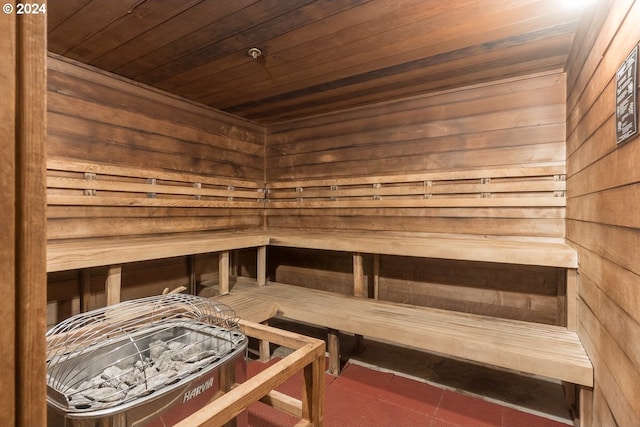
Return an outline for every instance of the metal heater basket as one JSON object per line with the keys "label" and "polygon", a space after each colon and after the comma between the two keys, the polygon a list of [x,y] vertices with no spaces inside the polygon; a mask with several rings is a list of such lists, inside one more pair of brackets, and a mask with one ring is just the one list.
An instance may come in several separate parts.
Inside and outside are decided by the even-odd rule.
{"label": "metal heater basket", "polygon": [[[226,305],[215,303],[208,299],[184,294],[169,294],[129,301],[74,316],[58,324],[47,333],[47,369],[48,405],[65,418],[88,419],[102,419],[128,412],[145,413],[139,409],[146,405],[151,413],[166,412],[168,406],[185,403],[213,386],[213,371],[226,363],[245,358],[248,338],[239,330],[235,312]],[[161,410],[157,408],[159,400],[163,402]],[[121,425],[133,425],[130,419]]]}

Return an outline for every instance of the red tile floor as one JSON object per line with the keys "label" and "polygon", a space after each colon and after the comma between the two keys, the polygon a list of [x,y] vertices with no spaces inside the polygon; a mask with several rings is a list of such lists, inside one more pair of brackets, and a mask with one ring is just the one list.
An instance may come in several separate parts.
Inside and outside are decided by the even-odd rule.
{"label": "red tile floor", "polygon": [[[325,374],[325,427],[514,427],[566,427],[566,424],[534,415],[484,400],[448,390],[386,372],[382,372],[348,363],[338,378]],[[258,402],[249,408],[249,426],[254,427],[282,427],[295,425],[297,419]],[[281,385],[278,390],[293,397],[300,398],[302,386],[302,376],[298,374]],[[269,363],[251,362],[248,368],[248,375],[253,376],[278,360],[273,360]]]}

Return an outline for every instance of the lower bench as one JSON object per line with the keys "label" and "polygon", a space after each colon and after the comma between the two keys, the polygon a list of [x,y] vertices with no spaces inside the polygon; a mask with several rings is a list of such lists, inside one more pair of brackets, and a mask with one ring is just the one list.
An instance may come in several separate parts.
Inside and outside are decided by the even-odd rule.
{"label": "lower bench", "polygon": [[562,327],[407,305],[340,295],[328,292],[271,282],[264,286],[237,282],[230,294],[216,297],[236,310],[238,316],[254,321],[264,321],[276,315],[296,321],[308,323],[396,344],[423,351],[508,370],[551,378],[587,387],[593,387],[593,367],[576,333]]}

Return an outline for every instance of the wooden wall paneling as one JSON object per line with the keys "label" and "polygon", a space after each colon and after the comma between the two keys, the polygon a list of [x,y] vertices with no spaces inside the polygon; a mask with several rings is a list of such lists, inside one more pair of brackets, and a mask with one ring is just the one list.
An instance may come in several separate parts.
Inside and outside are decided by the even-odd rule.
{"label": "wooden wall paneling", "polygon": [[602,326],[594,313],[587,306],[583,305],[580,308],[583,331],[581,338],[583,344],[592,358],[595,374],[595,382],[604,392],[603,396],[616,424],[622,426],[639,424],[636,387],[638,379],[634,367],[620,350],[611,334]]}
{"label": "wooden wall paneling", "polygon": [[16,84],[16,63],[18,53],[16,43],[17,32],[15,15],[3,14],[0,21],[7,29],[5,37],[0,38],[0,53],[3,59],[0,63],[0,94],[5,101],[0,104],[0,133],[5,136],[7,142],[0,147],[0,161],[3,166],[0,170],[0,187],[3,197],[0,197],[0,213],[3,219],[0,223],[0,280],[3,284],[3,298],[0,298],[0,310],[5,321],[5,327],[0,328],[0,357],[4,362],[0,367],[0,387],[3,391],[3,397],[0,401],[0,425],[15,425],[17,417],[18,385],[16,379],[16,346],[18,323],[17,303],[18,299],[16,282],[17,260],[16,246],[17,238],[15,227],[17,215],[16,208],[17,191],[19,187],[16,182],[16,152],[19,141],[15,124],[17,115],[16,106],[17,89]]}
{"label": "wooden wall paneling", "polygon": [[0,336],[0,356],[3,361],[0,371],[0,387],[3,391],[0,406],[0,424],[22,426],[46,425],[45,351],[46,293],[45,244],[45,175],[44,170],[46,122],[46,23],[44,15],[18,15],[4,13],[0,18],[0,24],[4,30],[0,46],[0,54],[3,59],[0,65],[0,95],[3,101],[0,107],[0,131],[5,138],[0,151],[0,188],[2,192],[0,203],[1,224],[0,229],[0,278],[3,284],[3,296],[0,308],[4,324]]}
{"label": "wooden wall paneling", "polygon": [[[125,167],[153,169],[177,176],[197,174],[227,179],[230,186],[243,186],[237,179],[246,178],[261,186],[264,179],[264,127],[199,105],[51,54],[49,58],[49,97],[48,156],[51,161],[68,164],[94,162]],[[70,206],[63,196],[74,194],[60,189],[50,189],[51,206],[48,212],[48,238],[55,239],[226,229],[257,228],[263,225],[263,219],[255,198],[252,206],[225,202],[188,202],[186,192],[184,202],[164,203],[160,196],[147,203],[148,207],[138,206],[132,201],[120,202],[120,206],[99,206],[101,201],[83,199],[83,205],[94,201],[96,206]],[[98,177],[95,185],[100,185],[100,173],[97,169]],[[129,187],[134,188],[136,181],[132,178]],[[157,181],[159,185],[174,184]],[[101,194],[112,195],[101,189]],[[203,195],[210,190],[202,188]],[[176,157],[176,151],[184,154]]]}
{"label": "wooden wall paneling", "polygon": [[638,334],[640,298],[637,289],[640,284],[637,249],[640,245],[640,225],[635,217],[638,201],[635,195],[640,178],[637,169],[640,152],[637,137],[622,146],[617,146],[615,139],[615,71],[631,49],[640,41],[640,32],[636,24],[640,16],[640,4],[632,1],[602,2],[591,21],[599,23],[595,27],[578,33],[568,70],[569,91],[567,97],[567,195],[567,239],[579,249],[580,273],[578,317],[578,332],[595,367],[595,385],[591,401],[584,405],[586,425],[632,425],[638,423],[637,390],[640,385],[640,361],[634,339],[628,338]]}

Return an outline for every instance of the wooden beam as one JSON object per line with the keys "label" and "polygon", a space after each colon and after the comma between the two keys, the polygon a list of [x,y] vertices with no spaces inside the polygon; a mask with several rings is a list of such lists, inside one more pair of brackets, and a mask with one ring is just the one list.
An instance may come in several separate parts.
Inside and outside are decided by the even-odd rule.
{"label": "wooden beam", "polygon": [[373,298],[378,300],[379,296],[379,285],[380,263],[380,255],[378,254],[374,254],[373,263],[373,276],[374,294]]}
{"label": "wooden beam", "polygon": [[365,290],[365,286],[363,264],[363,258],[361,253],[353,253],[353,271],[354,289],[353,294],[357,297],[366,297]]}
{"label": "wooden beam", "polygon": [[91,270],[87,268],[88,269],[80,269],[80,308],[81,312],[85,312],[89,311],[90,307],[91,287]]}
{"label": "wooden beam", "polygon": [[294,398],[282,393],[275,390],[273,390],[270,392],[259,401],[264,403],[274,408],[282,411],[299,418],[302,416],[302,404],[300,400]]}
{"label": "wooden beam", "polygon": [[187,256],[188,276],[188,281],[189,279],[188,285],[189,293],[192,295],[197,295],[197,286],[196,263],[196,258],[194,254]]}
{"label": "wooden beam", "polygon": [[568,268],[566,275],[566,306],[567,328],[570,331],[577,332],[577,306],[578,278],[577,269],[572,268]]}
{"label": "wooden beam", "polygon": [[265,246],[259,246],[257,249],[257,282],[258,286],[264,286],[266,283],[266,275],[267,263],[266,265],[267,247]]}
{"label": "wooden beam", "polygon": [[229,293],[230,256],[230,251],[223,251],[219,253],[219,294],[224,295]]}
{"label": "wooden beam", "polygon": [[[259,340],[259,352],[260,362],[265,363],[269,361],[271,357],[270,350],[270,342],[267,340]],[[268,326],[268,321],[265,321],[261,323],[267,326]]]}
{"label": "wooden beam", "polygon": [[325,357],[323,353],[316,356],[311,364],[304,367],[303,372],[303,376],[304,380],[302,398],[302,419],[309,421],[310,425],[317,427],[323,426],[324,390],[324,381]]}
{"label": "wooden beam", "polygon": [[122,269],[121,265],[116,265],[112,266],[109,266],[106,279],[105,286],[105,291],[106,295],[107,305],[112,305],[120,302],[121,300]]}
{"label": "wooden beam", "polygon": [[327,344],[329,356],[329,363],[328,372],[332,375],[338,376],[340,373],[340,352],[339,331],[332,329],[328,329],[328,340]]}
{"label": "wooden beam", "polygon": [[9,0],[8,5],[13,6],[14,12],[0,14],[0,24],[3,34],[0,40],[0,125],[0,134],[3,138],[0,147],[0,246],[0,282],[2,286],[0,305],[3,325],[0,329],[0,387],[2,394],[0,401],[0,425],[31,426],[46,425],[45,341],[46,321],[46,259],[45,196],[46,84],[46,15],[15,15],[15,2]]}

